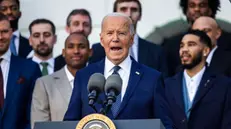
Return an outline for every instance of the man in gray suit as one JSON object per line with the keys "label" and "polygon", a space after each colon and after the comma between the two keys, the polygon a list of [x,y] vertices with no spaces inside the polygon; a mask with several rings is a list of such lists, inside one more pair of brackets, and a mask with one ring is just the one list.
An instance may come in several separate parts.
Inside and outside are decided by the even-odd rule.
{"label": "man in gray suit", "polygon": [[65,47],[62,52],[63,57],[64,57],[67,64],[60,70],[50,75],[45,76],[40,78],[36,81],[35,88],[33,94],[31,112],[31,123],[33,129],[33,127],[35,122],[40,121],[62,121],[68,106],[70,97],[72,92],[75,73],[86,65],[88,58],[91,54],[91,50],[89,47],[89,42],[87,38],[84,34],[77,32],[73,33],[71,33],[67,38],[65,42]]}

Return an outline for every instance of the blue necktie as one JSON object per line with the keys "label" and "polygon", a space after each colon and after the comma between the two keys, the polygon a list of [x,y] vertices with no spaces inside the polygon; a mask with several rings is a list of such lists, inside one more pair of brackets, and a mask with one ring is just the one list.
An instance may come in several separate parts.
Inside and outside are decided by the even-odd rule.
{"label": "blue necktie", "polygon": [[[121,101],[121,95],[120,93],[117,97],[115,104],[114,102],[111,108],[112,113],[114,117],[116,116],[120,107]],[[119,73],[118,72],[121,67],[119,66],[114,66],[113,70],[114,68],[114,70],[112,74],[118,74],[119,76]]]}
{"label": "blue necktie", "polygon": [[12,35],[10,42],[10,49],[13,55],[17,55],[16,47],[14,42],[16,37],[15,35]]}

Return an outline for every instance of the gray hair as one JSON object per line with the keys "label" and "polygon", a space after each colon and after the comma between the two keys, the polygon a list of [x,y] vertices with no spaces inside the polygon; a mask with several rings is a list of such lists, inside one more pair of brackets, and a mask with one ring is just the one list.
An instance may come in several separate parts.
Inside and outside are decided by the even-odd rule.
{"label": "gray hair", "polygon": [[127,19],[129,21],[130,25],[129,26],[130,34],[133,35],[135,34],[135,31],[133,23],[131,19],[131,18],[126,15],[122,13],[114,12],[115,13],[110,13],[106,15],[103,19],[101,23],[101,31],[103,28],[103,24],[106,18],[109,17],[123,17]]}

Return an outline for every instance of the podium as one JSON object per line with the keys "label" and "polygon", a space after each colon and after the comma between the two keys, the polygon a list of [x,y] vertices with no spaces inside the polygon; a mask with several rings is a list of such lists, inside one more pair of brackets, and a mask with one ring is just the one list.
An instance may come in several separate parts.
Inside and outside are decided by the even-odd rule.
{"label": "podium", "polygon": [[[115,123],[116,129],[165,129],[163,125],[162,124],[161,120],[157,119],[133,119],[131,120],[113,120],[114,125]],[[59,122],[36,122],[34,128],[35,129],[76,129],[76,125],[78,124],[78,121],[63,121]],[[86,129],[88,129],[87,127]]]}

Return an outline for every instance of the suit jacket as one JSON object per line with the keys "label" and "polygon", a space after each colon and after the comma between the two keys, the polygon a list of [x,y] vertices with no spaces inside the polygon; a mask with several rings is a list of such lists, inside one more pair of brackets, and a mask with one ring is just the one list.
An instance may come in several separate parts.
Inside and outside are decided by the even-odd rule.
{"label": "suit jacket", "polygon": [[[130,76],[127,88],[124,97],[117,115],[115,118],[112,115],[111,111],[108,112],[107,116],[113,119],[142,119],[161,118],[166,127],[171,128],[171,122],[165,118],[164,111],[165,109],[161,107],[163,101],[162,96],[163,82],[160,73],[155,70],[148,67],[144,65],[140,64],[133,60],[132,63]],[[85,116],[96,112],[88,105],[88,94],[87,87],[88,81],[91,75],[95,73],[104,73],[105,60],[100,60],[102,61],[87,66],[76,73],[74,87],[69,106],[64,118],[64,120],[79,120]],[[106,98],[104,93],[99,94],[99,101],[95,105],[98,112],[102,107],[102,103]]]}
{"label": "suit jacket", "polygon": [[35,88],[33,94],[32,102],[31,115],[31,123],[33,129],[34,122],[39,121],[62,121],[65,113],[67,109],[71,95],[72,91],[72,88],[69,82],[64,68],[62,68],[62,69],[50,75],[41,77],[42,78],[37,79],[35,86]]}
{"label": "suit jacket", "polygon": [[189,118],[187,119],[185,112],[183,96],[183,83],[182,85],[183,72],[181,72],[172,77],[165,80],[165,87],[166,99],[170,110],[169,115],[174,124],[177,129],[231,129],[230,121],[231,123],[231,109],[230,105],[231,101],[231,80],[227,77],[220,75],[211,74],[207,69],[204,74],[201,81],[196,94],[191,108],[191,112]]}
{"label": "suit jacket", "polygon": [[29,43],[28,39],[27,39],[24,37],[20,35],[19,42],[19,50],[18,54],[20,57],[27,58],[28,54],[31,52],[32,48]]}
{"label": "suit jacket", "polygon": [[[163,73],[164,76],[167,76],[168,72],[167,66],[166,63],[166,59],[162,47],[147,41],[141,38],[139,38],[138,41],[138,62],[142,64],[146,65],[159,71]],[[105,58],[105,53],[104,49],[101,45],[100,43],[97,43],[92,46],[93,52],[93,54],[89,61],[89,63],[94,63],[101,60],[101,59]]]}
{"label": "suit jacket", "polygon": [[17,56],[12,55],[10,65],[8,78],[6,96],[4,103],[4,107],[2,111],[0,111],[0,128],[3,129],[30,129],[30,114],[32,94],[34,87],[35,82],[37,78],[41,76],[41,73],[37,64],[31,61],[22,58]]}
{"label": "suit jacket", "polygon": [[[174,75],[178,72],[180,72],[176,69],[181,65],[181,63],[179,55],[180,43],[184,35],[184,33],[183,33],[176,36],[172,37],[168,39],[165,39],[164,43],[162,44],[163,46],[164,52],[167,60],[168,74],[169,76],[173,76]],[[220,50],[226,51],[230,51],[231,49],[231,45],[227,45],[230,44],[231,40],[230,41],[231,34],[228,33],[223,31],[222,35],[220,37],[217,42],[218,48]],[[216,59],[217,63],[221,62],[219,61],[222,60],[223,60],[222,62],[227,62],[223,59],[227,59],[226,57],[219,55],[222,56],[218,59]],[[217,68],[219,69],[225,64],[219,64],[221,65]],[[229,52],[223,52],[227,54]],[[217,53],[215,52],[214,54],[216,55]],[[227,69],[227,65],[226,68],[224,69]],[[211,65],[213,65],[212,63]],[[221,69],[223,69],[222,67]],[[220,69],[219,71],[221,71]],[[213,58],[212,59],[213,61]]]}

